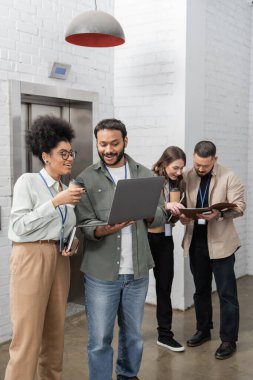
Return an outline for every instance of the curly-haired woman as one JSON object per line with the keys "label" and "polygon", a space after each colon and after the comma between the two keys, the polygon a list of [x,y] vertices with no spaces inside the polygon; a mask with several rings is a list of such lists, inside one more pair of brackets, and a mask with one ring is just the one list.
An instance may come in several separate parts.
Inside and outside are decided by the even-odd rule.
{"label": "curly-haired woman", "polygon": [[61,176],[70,174],[74,158],[76,153],[72,150],[71,141],[74,137],[74,131],[69,123],[56,117],[46,115],[36,119],[26,136],[26,142],[29,149],[43,164],[43,169],[38,173],[24,173],[17,181],[14,187],[13,202],[10,218],[9,233],[9,239],[13,241],[13,247],[11,257],[11,275],[10,290],[11,316],[13,328],[13,335],[10,347],[10,359],[6,368],[5,380],[34,380],[36,368],[38,379],[57,380],[61,379],[64,338],[64,330],[65,312],[70,280],[69,256],[74,252],[67,252],[63,244],[76,222],[73,206],[78,203],[84,190],[80,188],[67,188],[61,181]]}

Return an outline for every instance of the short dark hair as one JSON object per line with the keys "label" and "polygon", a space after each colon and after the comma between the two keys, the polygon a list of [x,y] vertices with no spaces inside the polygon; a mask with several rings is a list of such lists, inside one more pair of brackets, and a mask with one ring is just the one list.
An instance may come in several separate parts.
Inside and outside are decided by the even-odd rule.
{"label": "short dark hair", "polygon": [[38,157],[42,163],[44,163],[42,157],[43,152],[49,153],[53,149],[62,141],[71,142],[75,135],[74,131],[70,123],[65,120],[49,115],[43,115],[45,116],[40,116],[34,120],[30,129],[26,133],[26,143],[28,148],[33,154],[33,155]]}
{"label": "short dark hair", "polygon": [[105,129],[115,130],[119,130],[121,132],[123,139],[127,136],[127,131],[125,126],[120,120],[112,118],[113,119],[104,119],[99,122],[96,126],[94,130],[94,134],[97,140],[97,135],[98,131]]}
{"label": "short dark hair", "polygon": [[201,141],[196,144],[194,149],[194,153],[203,158],[210,157],[210,156],[215,157],[216,155],[216,147],[214,143],[210,141],[206,140],[202,141]]}
{"label": "short dark hair", "polygon": [[[169,146],[169,147],[165,149],[158,161],[153,165],[152,169],[155,174],[159,176],[165,176],[166,179],[169,180],[169,178],[166,172],[165,168],[169,165],[176,160],[181,159],[183,160],[185,166],[186,164],[186,156],[183,150],[180,148],[176,146]],[[176,182],[179,187],[182,180],[182,176],[179,176]]]}

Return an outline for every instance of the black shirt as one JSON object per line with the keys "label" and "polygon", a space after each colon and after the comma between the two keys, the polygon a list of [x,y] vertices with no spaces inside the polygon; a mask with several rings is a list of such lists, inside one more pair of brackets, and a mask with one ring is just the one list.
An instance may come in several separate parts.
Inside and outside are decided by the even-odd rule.
{"label": "black shirt", "polygon": [[[212,174],[210,172],[205,175],[201,177],[201,180],[199,188],[202,192],[198,191],[198,194],[196,204],[196,208],[208,207],[210,205],[208,204],[209,188]],[[194,224],[194,226],[193,239],[197,237],[199,239],[206,239],[207,233],[207,227],[208,221],[204,224],[198,224],[198,220],[196,220]],[[201,196],[202,193],[202,198]]]}
{"label": "black shirt", "polygon": [[[199,186],[200,190],[198,192],[196,207],[198,208],[207,207],[209,206],[208,201],[209,189],[211,177],[211,173],[209,171],[209,173],[201,177],[200,188]],[[201,195],[202,193],[202,201],[201,199]],[[204,201],[202,205],[202,203],[203,199]],[[203,198],[204,196],[204,200]],[[200,191],[201,189],[201,192]]]}

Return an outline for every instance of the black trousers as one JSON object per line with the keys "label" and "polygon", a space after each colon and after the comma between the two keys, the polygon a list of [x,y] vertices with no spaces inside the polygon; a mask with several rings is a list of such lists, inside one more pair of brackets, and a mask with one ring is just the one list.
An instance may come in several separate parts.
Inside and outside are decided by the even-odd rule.
{"label": "black trousers", "polygon": [[212,274],[214,275],[220,304],[220,337],[222,341],[236,342],[238,338],[239,322],[239,306],[237,294],[237,285],[234,271],[235,255],[220,259],[210,259],[208,250],[207,239],[207,228],[203,228],[199,227],[195,227],[193,237],[190,248],[190,266],[194,281],[195,287],[194,301],[197,324],[196,329],[203,331],[213,329],[212,310]]}
{"label": "black trousers", "polygon": [[156,313],[158,325],[158,334],[161,338],[161,336],[174,336],[173,332],[171,331],[172,321],[172,315],[171,292],[172,285],[174,274],[174,244],[172,236],[165,237],[164,233],[148,233],[149,242],[151,250],[152,255],[155,263],[154,272],[154,276],[156,280],[156,286],[157,304]]}

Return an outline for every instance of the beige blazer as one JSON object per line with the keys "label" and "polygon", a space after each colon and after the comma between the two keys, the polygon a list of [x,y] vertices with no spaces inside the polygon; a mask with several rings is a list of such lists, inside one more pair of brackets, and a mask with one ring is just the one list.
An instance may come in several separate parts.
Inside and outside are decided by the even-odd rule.
{"label": "beige blazer", "polygon": [[[240,246],[240,240],[234,225],[233,219],[239,216],[243,215],[246,205],[244,199],[244,187],[232,171],[216,163],[215,164],[212,172],[212,176],[209,189],[209,205],[221,202],[228,202],[235,203],[237,207],[235,211],[229,210],[224,213],[224,219],[221,221],[213,220],[208,223],[208,243],[209,255],[211,259],[217,259],[227,257],[234,253]],[[196,207],[197,196],[201,178],[196,173],[195,169],[193,168],[184,173],[186,201],[187,207],[192,208]],[[186,227],[182,245],[185,255],[188,254],[192,238],[194,225],[194,221],[191,221]]]}

